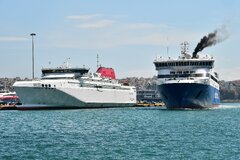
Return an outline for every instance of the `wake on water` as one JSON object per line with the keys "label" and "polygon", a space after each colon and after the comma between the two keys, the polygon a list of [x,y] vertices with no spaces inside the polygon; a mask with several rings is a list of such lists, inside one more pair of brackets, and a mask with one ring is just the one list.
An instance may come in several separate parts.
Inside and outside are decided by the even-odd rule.
{"label": "wake on water", "polygon": [[[188,109],[190,108],[184,109],[176,109],[175,112],[176,110],[183,111],[191,111],[206,110],[210,110],[225,109],[229,109],[240,108],[240,103],[222,103],[217,107],[202,109]],[[169,111],[168,110],[165,106],[159,107],[151,106],[153,107],[141,107],[137,109],[155,110],[165,110]]]}
{"label": "wake on water", "polygon": [[215,108],[218,109],[227,109],[240,108],[240,103],[221,103],[219,107]]}

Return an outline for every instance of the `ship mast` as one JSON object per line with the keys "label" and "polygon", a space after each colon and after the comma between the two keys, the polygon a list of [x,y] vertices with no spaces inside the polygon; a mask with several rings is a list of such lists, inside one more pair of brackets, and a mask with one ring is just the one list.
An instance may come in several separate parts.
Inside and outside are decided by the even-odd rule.
{"label": "ship mast", "polygon": [[99,55],[97,53],[97,70],[99,67]]}
{"label": "ship mast", "polygon": [[181,53],[182,57],[188,58],[192,57],[188,54],[189,52],[189,43],[187,41],[183,41],[185,42],[181,43]]}
{"label": "ship mast", "polygon": [[181,43],[181,53],[184,54],[188,53],[189,49],[189,43],[187,41],[183,41],[185,42]]}
{"label": "ship mast", "polygon": [[167,48],[166,46],[167,52],[167,57],[169,52],[169,47],[168,36],[167,39]]}

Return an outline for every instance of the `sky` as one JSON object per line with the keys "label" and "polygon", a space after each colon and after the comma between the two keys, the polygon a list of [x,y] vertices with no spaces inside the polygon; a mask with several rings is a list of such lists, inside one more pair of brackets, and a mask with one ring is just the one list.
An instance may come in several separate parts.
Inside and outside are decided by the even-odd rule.
{"label": "sky", "polygon": [[203,50],[200,54],[208,54],[213,56],[216,60],[215,65],[215,69],[219,74],[221,80],[233,80],[240,79],[240,54],[239,50],[240,40],[240,0],[144,0],[38,0],[0,0],[0,54],[1,58],[0,69],[0,77],[19,77],[23,78],[32,76],[32,44],[31,33],[37,33],[34,38],[35,50],[35,76],[40,78],[42,67],[58,67],[62,65],[66,59],[70,58],[69,62],[72,67],[89,67],[91,72],[95,72],[97,68],[97,53],[99,56],[99,63],[102,66],[115,68],[117,78],[134,77],[152,77],[157,74],[153,62],[157,56],[170,57],[177,58],[180,54],[180,44],[186,40],[190,45],[189,50],[192,52],[202,37],[225,25],[230,36],[225,41]]}

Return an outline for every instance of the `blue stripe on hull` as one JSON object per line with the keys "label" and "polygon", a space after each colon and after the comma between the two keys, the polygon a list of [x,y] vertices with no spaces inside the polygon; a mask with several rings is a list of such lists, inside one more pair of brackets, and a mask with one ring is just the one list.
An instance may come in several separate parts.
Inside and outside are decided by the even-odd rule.
{"label": "blue stripe on hull", "polygon": [[192,83],[172,83],[170,84],[162,84],[158,86],[159,91],[167,108],[170,109],[180,109],[189,108],[193,109],[208,108],[219,105],[220,103],[220,95],[219,90],[209,85],[204,84]]}

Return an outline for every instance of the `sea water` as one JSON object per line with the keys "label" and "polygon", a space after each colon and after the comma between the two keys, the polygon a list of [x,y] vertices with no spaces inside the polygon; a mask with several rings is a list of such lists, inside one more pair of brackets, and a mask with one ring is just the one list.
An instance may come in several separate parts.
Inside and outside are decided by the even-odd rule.
{"label": "sea water", "polygon": [[97,159],[137,159],[135,160],[144,159],[234,159],[240,159],[240,103],[233,104],[222,104],[219,108],[203,110],[181,110],[173,111],[158,107],[140,108],[123,108],[101,109],[58,110],[24,111],[0,111],[0,159],[90,159],[88,160]]}

